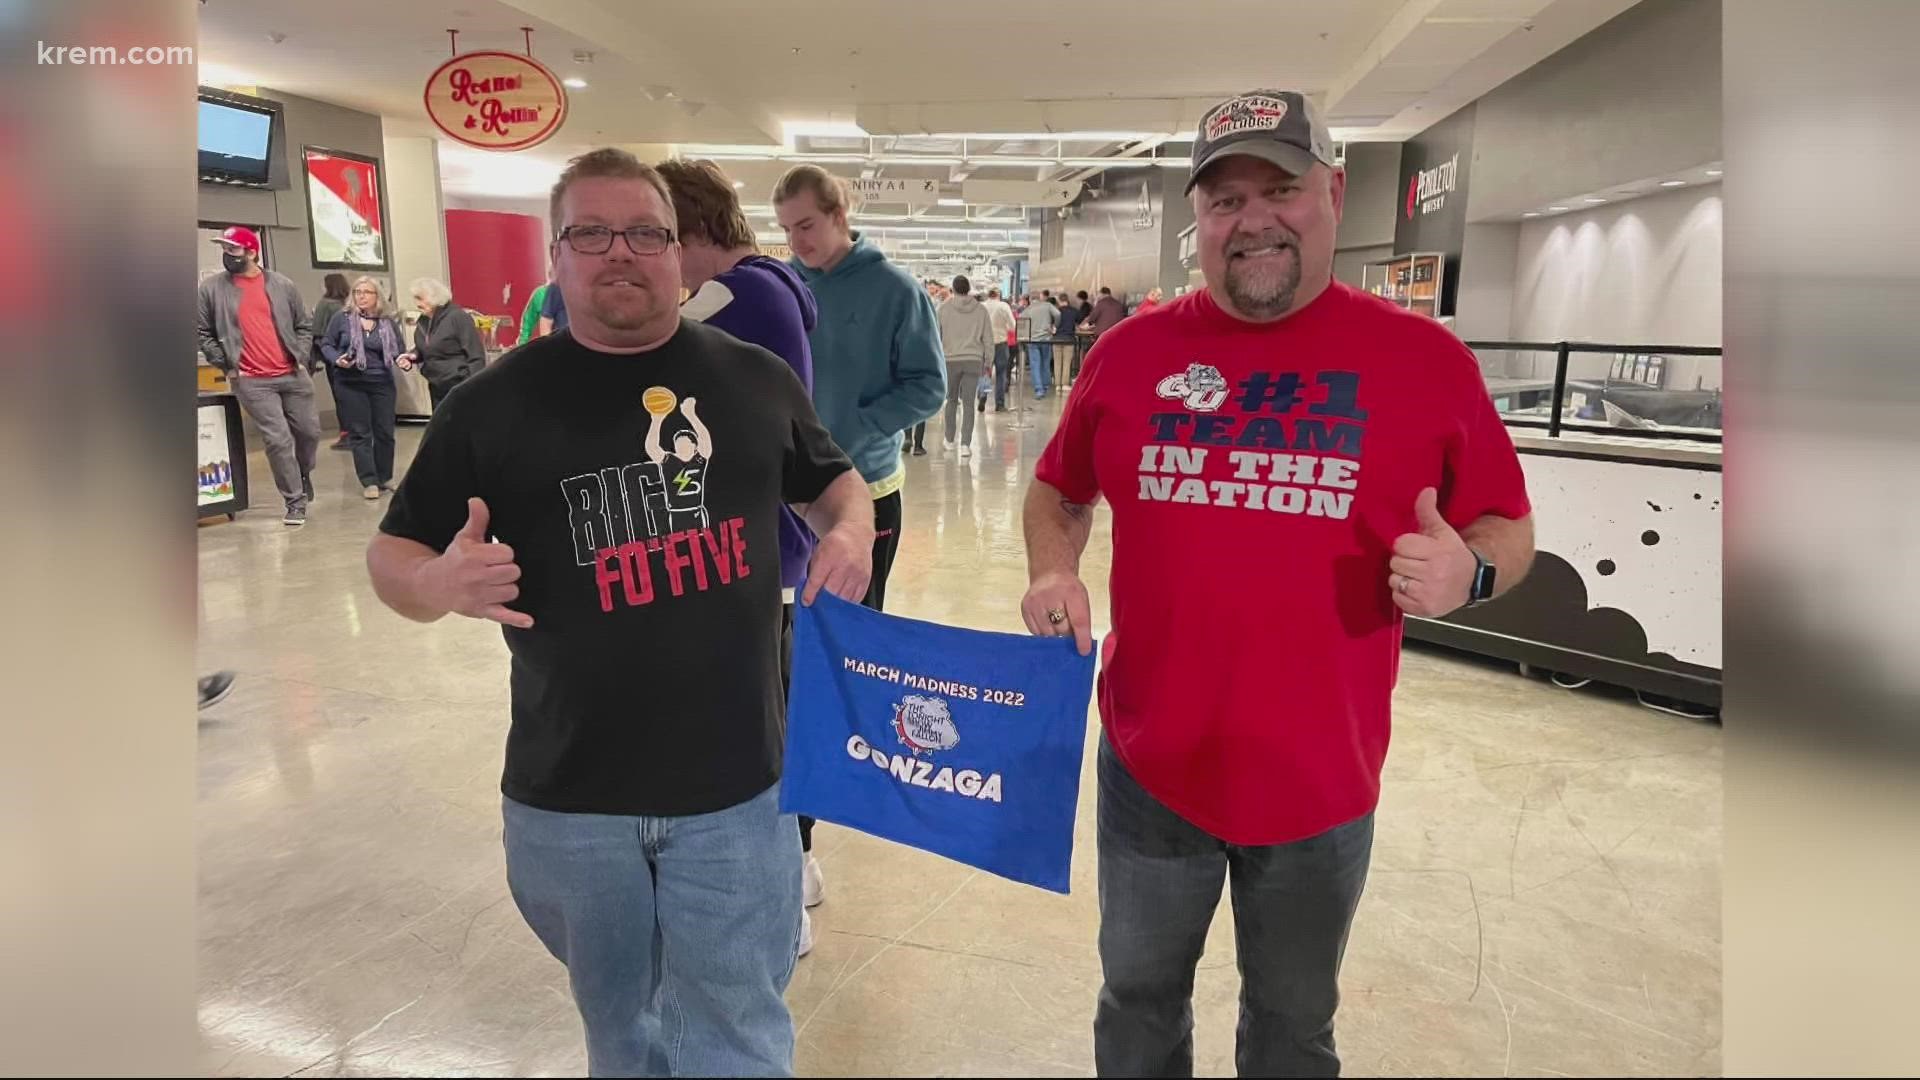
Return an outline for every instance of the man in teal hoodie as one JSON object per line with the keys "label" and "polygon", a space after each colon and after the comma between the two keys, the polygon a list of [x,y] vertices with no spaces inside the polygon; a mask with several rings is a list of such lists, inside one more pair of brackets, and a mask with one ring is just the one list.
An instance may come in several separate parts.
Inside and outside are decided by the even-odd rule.
{"label": "man in teal hoodie", "polygon": [[772,196],[776,215],[795,257],[790,264],[811,289],[820,313],[809,335],[814,367],[814,405],[834,442],[848,454],[874,495],[876,537],[867,607],[883,610],[886,583],[900,540],[904,432],[938,412],[946,396],[945,367],[935,308],[924,287],[848,226],[850,195],[845,181],[814,165],[800,165],[783,175]]}

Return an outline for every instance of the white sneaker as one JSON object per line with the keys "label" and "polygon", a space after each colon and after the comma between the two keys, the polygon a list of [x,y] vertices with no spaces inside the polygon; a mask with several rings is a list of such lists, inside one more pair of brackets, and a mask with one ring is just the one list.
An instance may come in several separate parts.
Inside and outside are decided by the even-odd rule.
{"label": "white sneaker", "polygon": [[810,853],[806,858],[803,870],[803,905],[808,908],[819,905],[824,899],[824,883],[822,873],[817,861]]}
{"label": "white sneaker", "polygon": [[945,448],[950,449],[954,448],[956,440],[952,434],[943,435],[943,444]]}
{"label": "white sneaker", "polygon": [[797,952],[797,956],[804,957],[810,952],[813,946],[813,936],[810,915],[803,906],[801,933]]}
{"label": "white sneaker", "polygon": [[971,445],[963,445],[960,447],[959,456],[963,459],[967,458],[972,454]]}
{"label": "white sneaker", "polygon": [[363,490],[363,497],[368,500],[378,500],[381,496],[381,488],[376,485],[367,485]]}

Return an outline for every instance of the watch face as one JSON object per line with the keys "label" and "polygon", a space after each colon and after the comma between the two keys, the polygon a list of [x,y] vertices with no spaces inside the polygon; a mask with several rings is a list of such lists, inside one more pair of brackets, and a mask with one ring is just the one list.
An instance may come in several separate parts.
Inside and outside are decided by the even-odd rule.
{"label": "watch face", "polygon": [[1471,601],[1478,602],[1489,600],[1493,594],[1496,566],[1475,552],[1478,563],[1471,590]]}

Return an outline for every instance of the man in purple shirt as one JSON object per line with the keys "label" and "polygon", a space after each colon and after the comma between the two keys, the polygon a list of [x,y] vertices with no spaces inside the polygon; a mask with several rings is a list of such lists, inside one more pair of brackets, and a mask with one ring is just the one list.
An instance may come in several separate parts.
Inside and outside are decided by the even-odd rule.
{"label": "man in purple shirt", "polygon": [[[669,185],[680,230],[682,281],[690,296],[680,310],[683,318],[712,325],[745,342],[761,346],[785,360],[812,397],[814,373],[808,333],[818,320],[815,298],[799,276],[784,263],[761,254],[730,179],[713,162],[672,159],[657,165]],[[784,507],[779,532],[785,613],[783,628],[783,673],[789,677],[794,591],[804,583],[813,543],[812,533],[799,517]],[[813,819],[799,818],[803,849],[807,852],[803,877],[805,907],[815,906],[823,897],[823,882],[818,864],[811,855]],[[811,925],[804,908],[799,954],[805,956],[812,944]]]}

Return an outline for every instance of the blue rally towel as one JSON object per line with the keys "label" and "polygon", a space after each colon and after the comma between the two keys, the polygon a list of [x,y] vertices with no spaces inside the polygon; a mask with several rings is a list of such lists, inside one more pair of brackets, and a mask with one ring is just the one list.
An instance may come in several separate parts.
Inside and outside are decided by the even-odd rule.
{"label": "blue rally towel", "polygon": [[1067,894],[1094,656],[1079,656],[1071,638],[1047,638],[955,628],[882,614],[822,592],[811,607],[796,604],[782,811],[809,815],[949,858],[1016,881]]}

